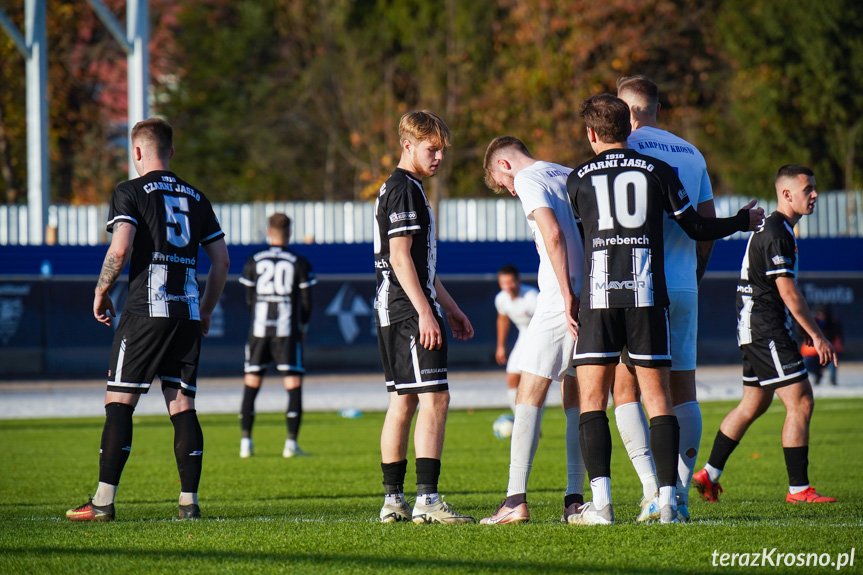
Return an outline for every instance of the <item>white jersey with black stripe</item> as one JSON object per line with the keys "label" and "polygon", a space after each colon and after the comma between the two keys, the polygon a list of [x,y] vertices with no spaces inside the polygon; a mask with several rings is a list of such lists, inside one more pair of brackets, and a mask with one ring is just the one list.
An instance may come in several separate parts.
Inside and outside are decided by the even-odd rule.
{"label": "white jersey with black stripe", "polygon": [[411,176],[407,171],[397,168],[380,189],[375,205],[375,226],[374,241],[377,288],[374,306],[377,326],[387,326],[418,314],[390,264],[390,239],[395,237],[412,236],[410,255],[424,294],[433,310],[442,318],[442,312],[437,302],[435,288],[437,249],[435,219],[423,189],[421,181]]}

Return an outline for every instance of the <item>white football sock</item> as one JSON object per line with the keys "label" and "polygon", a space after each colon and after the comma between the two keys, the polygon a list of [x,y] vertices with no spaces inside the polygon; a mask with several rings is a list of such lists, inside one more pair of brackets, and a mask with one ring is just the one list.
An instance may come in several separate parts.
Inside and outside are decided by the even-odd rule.
{"label": "white football sock", "polygon": [[688,504],[689,490],[696,463],[697,456],[702,434],[702,417],[698,401],[691,401],[673,407],[680,426],[680,436],[678,466],[677,495],[681,503]]}
{"label": "white football sock", "polygon": [[566,495],[575,494],[584,494],[584,482],[586,474],[586,469],[581,452],[579,427],[580,417],[580,408],[576,407],[565,410],[566,422],[567,477],[567,484]]}
{"label": "white football sock", "polygon": [[722,474],[723,470],[714,468],[711,464],[707,463],[704,468],[707,472],[709,478],[711,482],[716,483]]}
{"label": "white football sock", "polygon": [[666,505],[670,505],[674,507],[677,505],[676,498],[676,488],[673,486],[663,486],[659,488],[659,503],[660,509]]}
{"label": "white football sock", "polygon": [[403,492],[398,494],[385,494],[385,504],[392,506],[397,506],[401,505],[405,501]]}
{"label": "white football sock", "polygon": [[507,397],[509,405],[513,413],[515,413],[516,405],[516,401],[518,388],[507,388]]}
{"label": "white football sock", "polygon": [[610,477],[598,477],[590,481],[592,496],[592,501],[595,509],[600,510],[611,503],[610,488]]}
{"label": "white football sock", "polygon": [[542,408],[524,404],[517,404],[516,406],[511,443],[511,458],[507,496],[527,492],[527,483],[538,443]]}
{"label": "white football sock", "polygon": [[804,491],[809,488],[809,484],[807,484],[803,486],[789,486],[789,492],[792,494],[797,494]]}
{"label": "white football sock", "polygon": [[198,494],[189,492],[181,492],[179,498],[179,505],[189,505],[193,504],[198,505]]}
{"label": "white football sock", "polygon": [[615,418],[621,438],[629,456],[642,484],[644,499],[653,499],[658,489],[656,474],[653,461],[649,447],[649,430],[647,420],[640,402],[632,402],[615,407]]}
{"label": "white football sock", "polygon": [[117,489],[117,485],[112,485],[105,483],[99,482],[96,492],[92,499],[93,504],[100,507],[108,505],[114,502]]}

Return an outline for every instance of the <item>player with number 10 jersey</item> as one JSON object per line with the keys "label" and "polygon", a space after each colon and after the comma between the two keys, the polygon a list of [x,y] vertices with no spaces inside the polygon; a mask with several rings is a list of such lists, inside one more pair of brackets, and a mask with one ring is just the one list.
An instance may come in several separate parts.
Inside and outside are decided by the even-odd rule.
{"label": "player with number 10 jersey", "polygon": [[196,270],[199,245],[206,245],[224,237],[209,200],[200,192],[169,171],[158,170],[118,185],[113,195],[109,210],[107,229],[111,233],[115,223],[123,221],[131,223],[137,227],[130,264],[129,281],[129,296],[123,310],[124,314],[155,318],[160,317],[200,320],[199,293]]}

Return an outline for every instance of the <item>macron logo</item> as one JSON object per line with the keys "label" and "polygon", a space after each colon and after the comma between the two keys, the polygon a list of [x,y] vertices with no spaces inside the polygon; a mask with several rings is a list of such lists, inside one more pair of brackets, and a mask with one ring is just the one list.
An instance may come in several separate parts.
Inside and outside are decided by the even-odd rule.
{"label": "macron logo", "polygon": [[203,455],[203,451],[193,451],[188,454],[190,456],[201,456]]}

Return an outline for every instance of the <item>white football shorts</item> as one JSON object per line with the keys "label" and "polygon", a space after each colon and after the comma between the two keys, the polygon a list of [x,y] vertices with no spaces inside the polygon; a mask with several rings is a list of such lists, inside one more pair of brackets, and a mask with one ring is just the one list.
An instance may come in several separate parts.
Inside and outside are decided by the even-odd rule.
{"label": "white football shorts", "polygon": [[572,361],[575,348],[575,341],[569,333],[564,311],[545,311],[537,310],[532,318],[524,335],[525,343],[524,349],[520,352],[521,358],[519,364],[520,370],[558,382],[562,381],[564,375],[575,375],[575,370],[572,366]]}
{"label": "white football shorts", "polygon": [[697,292],[679,291],[669,291],[669,324],[672,361],[671,371],[687,371],[696,369],[697,353],[698,296]]}
{"label": "white football shorts", "polygon": [[526,330],[520,331],[516,341],[512,349],[509,354],[506,366],[506,373],[511,374],[521,374],[520,360],[524,352],[525,347],[527,346],[526,341],[527,339]]}

